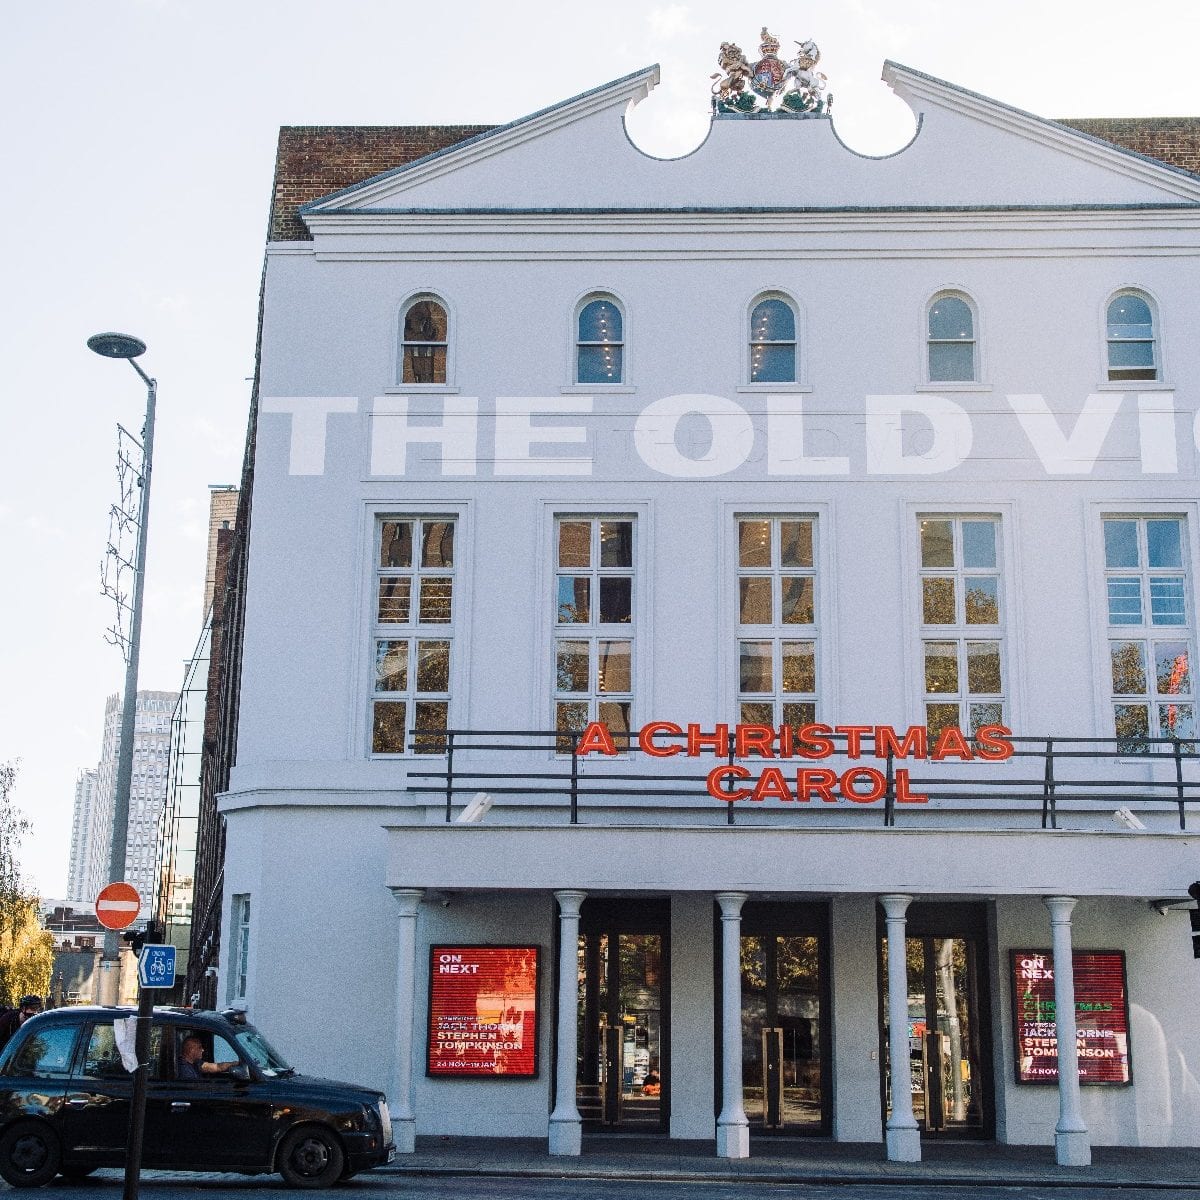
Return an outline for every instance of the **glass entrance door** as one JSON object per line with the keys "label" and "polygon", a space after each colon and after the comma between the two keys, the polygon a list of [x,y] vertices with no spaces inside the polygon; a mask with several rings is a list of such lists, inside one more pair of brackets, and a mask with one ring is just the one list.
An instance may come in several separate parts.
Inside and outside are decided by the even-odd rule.
{"label": "glass entrance door", "polygon": [[[914,1115],[925,1136],[992,1137],[990,1058],[984,1009],[987,998],[980,986],[981,939],[973,936],[939,936],[934,933],[906,937],[908,1035]],[[886,1056],[888,1045],[888,1008],[885,995],[883,1006],[883,1048]],[[885,1086],[884,1104],[885,1116],[890,1113],[890,1090]],[[883,978],[886,982],[886,939],[882,941]]]}
{"label": "glass entrance door", "polygon": [[[577,1079],[577,1102],[584,1121],[605,1126],[657,1131],[665,1125],[666,1041],[664,1023],[666,933],[652,913],[643,914],[642,921],[633,907],[617,915],[594,911],[590,915],[585,904],[579,940],[579,967],[582,984],[579,1023],[580,1058]],[[620,929],[621,924],[634,924],[634,929]]]}

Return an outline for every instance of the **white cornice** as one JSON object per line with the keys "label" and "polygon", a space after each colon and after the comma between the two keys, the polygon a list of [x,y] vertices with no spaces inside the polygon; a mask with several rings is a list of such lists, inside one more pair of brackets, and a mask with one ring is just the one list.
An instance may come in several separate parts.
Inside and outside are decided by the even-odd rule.
{"label": "white cornice", "polygon": [[1200,201],[1200,177],[1114,145],[1103,140],[888,60],[884,65],[882,79],[920,115],[920,102],[951,111],[1048,147],[1058,152],[1108,169],[1186,200]]}
{"label": "white cornice", "polygon": [[617,80],[373,178],[301,208],[300,218],[310,223],[317,214],[337,210],[352,201],[355,208],[370,204],[382,196],[391,196],[440,176],[506,151],[556,129],[609,109],[624,108],[646,97],[659,81],[660,67],[656,64]]}

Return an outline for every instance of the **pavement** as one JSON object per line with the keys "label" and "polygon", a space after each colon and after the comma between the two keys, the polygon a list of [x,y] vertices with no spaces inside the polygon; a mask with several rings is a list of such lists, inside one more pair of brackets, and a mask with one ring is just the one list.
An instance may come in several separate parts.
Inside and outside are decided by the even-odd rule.
{"label": "pavement", "polygon": [[650,1180],[692,1182],[855,1184],[919,1184],[925,1187],[1002,1186],[1169,1189],[1200,1188],[1200,1148],[1094,1148],[1092,1165],[1083,1169],[1057,1166],[1052,1146],[1016,1146],[976,1142],[924,1143],[920,1164],[887,1162],[882,1144],[837,1143],[821,1139],[754,1139],[749,1158],[738,1160],[716,1158],[711,1141],[686,1141],[630,1135],[598,1134],[584,1137],[583,1152],[579,1157],[549,1156],[544,1139],[447,1137],[419,1137],[415,1154],[398,1156],[394,1163],[376,1172],[399,1175]]}

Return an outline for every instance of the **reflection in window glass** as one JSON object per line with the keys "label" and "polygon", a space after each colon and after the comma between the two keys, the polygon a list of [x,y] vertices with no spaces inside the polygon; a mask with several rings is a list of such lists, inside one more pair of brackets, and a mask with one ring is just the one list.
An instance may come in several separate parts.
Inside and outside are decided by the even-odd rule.
{"label": "reflection in window glass", "polygon": [[975,342],[972,311],[966,301],[957,296],[943,296],[934,300],[929,309],[928,320],[928,377],[931,382],[968,382],[976,379]]}
{"label": "reflection in window glass", "polygon": [[410,305],[404,314],[403,327],[401,384],[445,384],[447,377],[448,324],[445,309],[434,299],[421,299]]}
{"label": "reflection in window glass", "polygon": [[796,382],[796,323],[794,311],[784,300],[771,298],[761,301],[753,308],[750,321],[750,383]]}
{"label": "reflection in window glass", "polygon": [[623,318],[619,307],[611,297],[592,300],[583,306],[578,319],[577,363],[576,382],[581,383],[619,384],[623,382]]}
{"label": "reflection in window glass", "polygon": [[558,566],[563,567],[581,567],[586,568],[590,566],[590,548],[591,526],[589,522],[559,522],[559,549]]}
{"label": "reflection in window glass", "polygon": [[1124,293],[1115,297],[1108,306],[1107,321],[1108,380],[1150,380],[1158,378],[1153,317],[1148,301],[1138,294]]}
{"label": "reflection in window glass", "polygon": [[921,566],[929,568],[946,568],[954,566],[952,523],[948,520],[933,520],[925,519],[920,523],[921,545]]}

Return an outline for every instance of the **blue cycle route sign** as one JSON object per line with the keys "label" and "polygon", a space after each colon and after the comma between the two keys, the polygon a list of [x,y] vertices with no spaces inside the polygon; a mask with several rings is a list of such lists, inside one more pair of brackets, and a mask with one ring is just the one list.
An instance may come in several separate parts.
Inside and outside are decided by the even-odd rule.
{"label": "blue cycle route sign", "polygon": [[172,945],[158,944],[148,944],[142,948],[139,959],[138,976],[140,986],[144,988],[169,988],[175,985],[175,972],[176,947]]}

